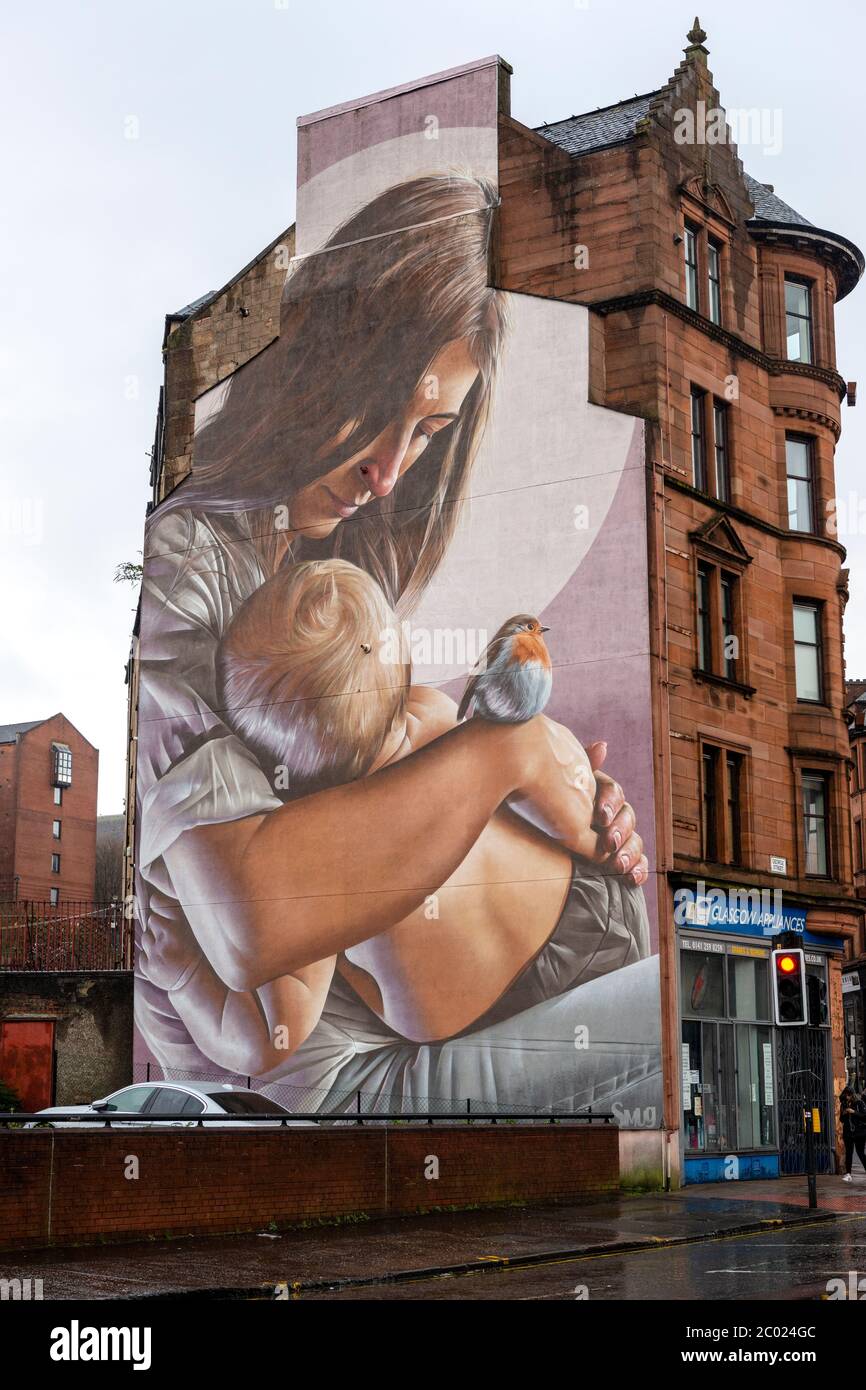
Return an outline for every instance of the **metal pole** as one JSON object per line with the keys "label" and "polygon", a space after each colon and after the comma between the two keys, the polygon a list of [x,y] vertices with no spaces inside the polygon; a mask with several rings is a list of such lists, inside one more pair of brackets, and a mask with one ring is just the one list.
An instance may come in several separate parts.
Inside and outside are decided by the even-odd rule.
{"label": "metal pole", "polygon": [[807,1100],[807,1083],[806,1078],[810,1073],[807,1066],[808,1058],[806,1033],[807,1029],[805,1025],[800,1030],[800,1043],[802,1078],[803,1108],[803,1120],[805,1132],[805,1150],[808,1196],[808,1205],[810,1209],[817,1209],[817,1194],[815,1152],[812,1110]]}

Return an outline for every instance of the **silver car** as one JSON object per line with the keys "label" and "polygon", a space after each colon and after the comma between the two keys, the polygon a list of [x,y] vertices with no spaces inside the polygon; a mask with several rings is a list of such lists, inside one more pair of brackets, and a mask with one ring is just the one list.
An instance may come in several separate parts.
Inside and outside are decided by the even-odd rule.
{"label": "silver car", "polygon": [[[73,1127],[99,1130],[100,1126],[93,1120],[77,1122],[73,1119],[50,1120],[51,1116],[83,1115],[112,1117],[135,1116],[136,1122],[124,1122],[122,1128],[194,1127],[200,1115],[221,1115],[239,1117],[226,1121],[226,1128],[280,1128],[280,1118],[289,1114],[279,1103],[255,1091],[238,1088],[226,1083],[156,1081],[128,1086],[90,1104],[48,1107],[37,1112],[50,1127]],[[274,1122],[240,1118],[254,1115],[274,1115]],[[291,1120],[288,1124],[315,1127],[313,1120]],[[214,1121],[203,1125],[202,1129],[223,1128]]]}

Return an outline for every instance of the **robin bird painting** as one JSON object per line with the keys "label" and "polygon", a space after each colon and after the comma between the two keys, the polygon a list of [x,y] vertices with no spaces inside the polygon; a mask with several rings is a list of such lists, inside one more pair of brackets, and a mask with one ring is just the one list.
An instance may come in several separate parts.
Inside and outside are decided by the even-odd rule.
{"label": "robin bird painting", "polygon": [[507,620],[493,637],[475,671],[469,678],[458,709],[458,719],[464,719],[469,712],[490,721],[518,723],[527,721],[542,711],[549,700],[552,688],[552,663],[543,635],[548,630],[534,616],[519,614]]}

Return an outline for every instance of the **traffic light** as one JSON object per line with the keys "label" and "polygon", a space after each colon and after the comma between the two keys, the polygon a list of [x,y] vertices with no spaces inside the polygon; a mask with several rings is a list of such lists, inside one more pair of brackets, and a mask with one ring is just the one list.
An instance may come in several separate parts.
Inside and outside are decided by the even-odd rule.
{"label": "traffic light", "polygon": [[818,976],[811,974],[807,978],[807,985],[809,1009],[808,1014],[811,1026],[825,1026],[829,1020],[829,1012],[826,982]]}
{"label": "traffic light", "polygon": [[773,1001],[775,1021],[780,1027],[802,1026],[808,1023],[805,961],[803,949],[775,949],[772,954]]}

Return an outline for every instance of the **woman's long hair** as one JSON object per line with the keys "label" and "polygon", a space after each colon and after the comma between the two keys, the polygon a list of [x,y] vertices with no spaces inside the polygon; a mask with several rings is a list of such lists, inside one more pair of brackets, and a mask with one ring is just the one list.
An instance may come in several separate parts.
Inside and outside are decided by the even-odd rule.
{"label": "woman's long hair", "polygon": [[408,612],[431,579],[444,554],[457,520],[457,507],[485,421],[504,327],[504,305],[489,283],[489,248],[495,193],[487,183],[463,176],[422,177],[387,190],[346,221],[320,250],[295,262],[283,292],[279,338],[233,376],[224,406],[196,436],[192,473],[156,512],[183,507],[216,517],[242,513],[267,577],[283,559],[273,509],[285,506],[290,530],[292,499],[302,488],[366,448],[408,404],[438,353],[451,342],[463,340],[480,372],[455,423],[432,437],[422,456],[386,498],[374,498],[323,542],[292,541],[292,560],[338,556],[355,563],[377,579],[390,603]]}

